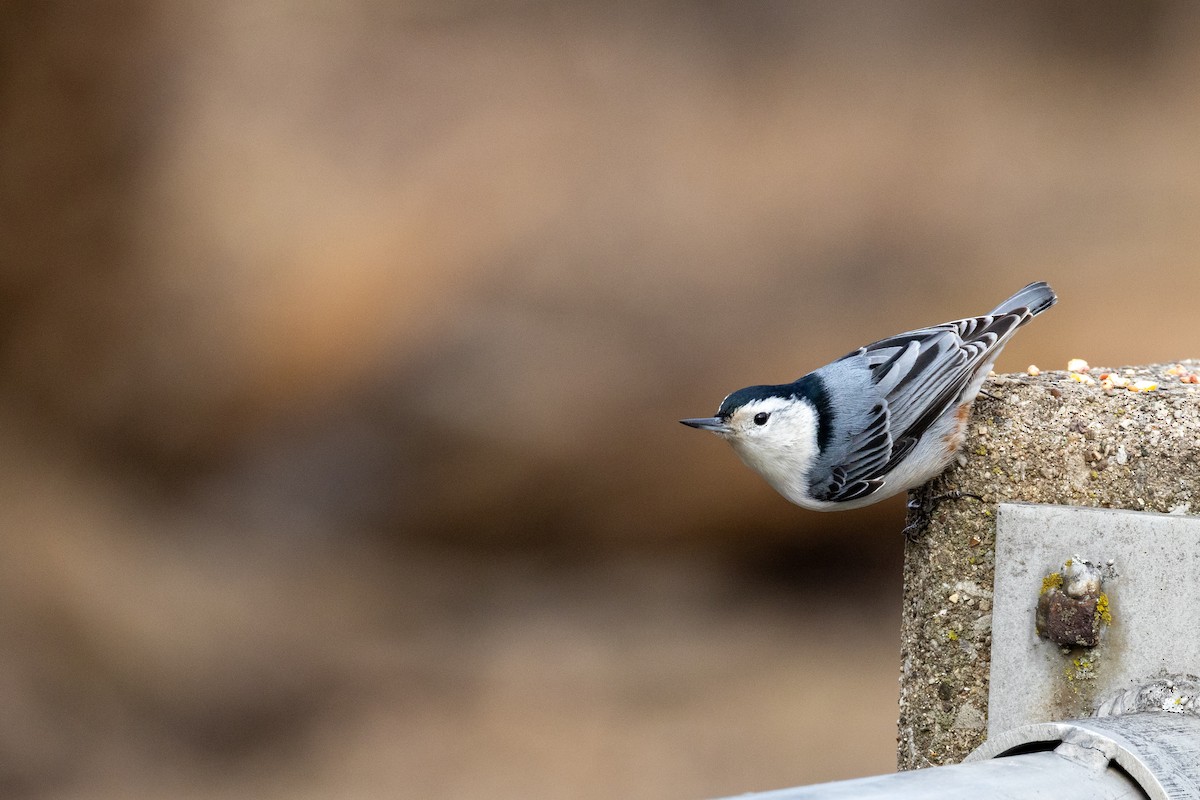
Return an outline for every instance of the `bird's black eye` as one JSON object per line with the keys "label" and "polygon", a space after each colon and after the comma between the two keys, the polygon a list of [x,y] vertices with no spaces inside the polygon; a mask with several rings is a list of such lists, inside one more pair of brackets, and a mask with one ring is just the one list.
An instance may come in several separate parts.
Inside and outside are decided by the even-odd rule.
{"label": "bird's black eye", "polygon": [[759,412],[754,416],[753,420],[755,424],[760,426],[765,425],[771,415],[767,412]]}

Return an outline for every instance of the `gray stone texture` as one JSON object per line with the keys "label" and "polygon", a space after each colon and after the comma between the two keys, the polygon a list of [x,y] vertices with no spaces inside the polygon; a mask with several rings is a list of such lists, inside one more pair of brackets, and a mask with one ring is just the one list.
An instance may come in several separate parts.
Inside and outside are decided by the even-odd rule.
{"label": "gray stone texture", "polygon": [[[1100,376],[1109,370],[1093,367],[1082,382],[1066,372],[1002,375],[989,380],[975,406],[959,465],[912,493],[924,507],[910,512],[912,536],[905,549],[898,767],[908,769],[958,762],[985,739],[988,702],[997,508],[1001,502],[1037,503],[1194,514],[1200,513],[1200,385],[1183,382],[1186,375],[1200,373],[1200,362],[1182,362],[1184,376],[1164,365],[1111,370],[1120,380],[1151,380],[1159,386],[1153,392],[1103,387]],[[937,502],[933,499],[955,491],[979,496]]]}

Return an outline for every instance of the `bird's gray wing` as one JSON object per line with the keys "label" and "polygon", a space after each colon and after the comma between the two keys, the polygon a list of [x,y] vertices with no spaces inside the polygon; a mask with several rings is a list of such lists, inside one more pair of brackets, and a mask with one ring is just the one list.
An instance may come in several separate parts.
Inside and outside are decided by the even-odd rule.
{"label": "bird's gray wing", "polygon": [[893,451],[893,440],[890,433],[891,421],[888,402],[881,398],[870,410],[866,425],[852,434],[841,451],[847,455],[833,466],[823,481],[812,487],[812,493],[817,499],[836,502],[845,502],[866,496],[878,490],[883,484],[882,478]]}
{"label": "bird's gray wing", "polygon": [[852,433],[843,452],[847,455],[831,467],[829,479],[812,489],[819,500],[849,501],[871,494],[883,485],[883,477],[914,448],[929,427],[958,403],[964,390],[996,351],[1028,316],[1024,309],[1017,312],[965,319],[901,334],[870,344],[840,359],[861,358],[866,365],[879,398],[861,430]]}
{"label": "bird's gray wing", "polygon": [[939,417],[958,403],[963,392],[984,366],[993,360],[998,349],[1028,316],[1022,308],[1021,313],[990,315],[960,320],[887,338],[857,351],[865,359],[877,391],[889,402],[891,410],[891,434],[897,442],[904,439],[918,440]]}

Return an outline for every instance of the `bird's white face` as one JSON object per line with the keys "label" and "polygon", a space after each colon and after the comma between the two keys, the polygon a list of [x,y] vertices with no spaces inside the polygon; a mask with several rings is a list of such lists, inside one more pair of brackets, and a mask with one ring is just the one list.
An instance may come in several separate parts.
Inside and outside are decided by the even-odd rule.
{"label": "bird's white face", "polygon": [[749,402],[734,411],[725,422],[724,430],[713,431],[729,441],[739,456],[746,464],[759,473],[779,492],[790,499],[807,496],[807,477],[813,462],[819,454],[817,440],[818,425],[815,408],[807,400],[777,397],[769,397]]}
{"label": "bird's white face", "polygon": [[770,441],[795,425],[800,414],[801,403],[797,400],[778,397],[769,397],[749,402],[735,410],[725,421],[726,427],[725,431],[717,431],[720,435],[732,440],[754,441],[760,439]]}

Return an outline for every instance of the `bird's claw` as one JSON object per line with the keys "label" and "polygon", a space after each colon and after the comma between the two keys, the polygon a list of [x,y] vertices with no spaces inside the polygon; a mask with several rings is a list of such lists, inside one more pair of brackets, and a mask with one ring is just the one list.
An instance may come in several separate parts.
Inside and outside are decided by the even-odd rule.
{"label": "bird's claw", "polygon": [[943,494],[926,499],[921,498],[915,494],[911,494],[907,502],[908,518],[902,533],[908,541],[912,542],[919,538],[919,533],[928,527],[931,515],[942,502],[969,498],[983,503],[983,498],[977,494],[963,492],[959,490],[952,490]]}

